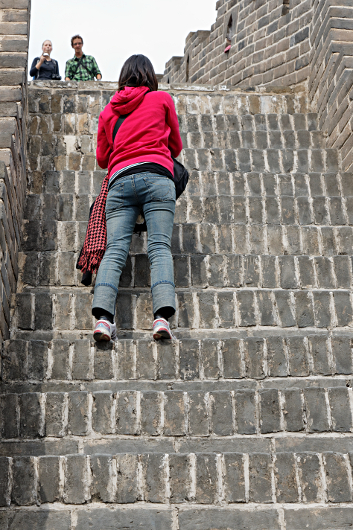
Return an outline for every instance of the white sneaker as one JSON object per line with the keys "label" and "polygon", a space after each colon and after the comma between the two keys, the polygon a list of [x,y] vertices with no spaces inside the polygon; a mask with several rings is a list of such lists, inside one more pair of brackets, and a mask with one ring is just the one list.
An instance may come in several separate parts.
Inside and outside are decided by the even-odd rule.
{"label": "white sneaker", "polygon": [[108,341],[112,340],[115,341],[117,337],[116,334],[116,325],[114,322],[113,324],[108,321],[103,319],[97,321],[93,334],[94,340],[98,342],[104,341]]}
{"label": "white sneaker", "polygon": [[153,321],[153,339],[155,340],[166,339],[173,339],[175,338],[170,329],[170,327],[168,321],[163,318],[160,318]]}

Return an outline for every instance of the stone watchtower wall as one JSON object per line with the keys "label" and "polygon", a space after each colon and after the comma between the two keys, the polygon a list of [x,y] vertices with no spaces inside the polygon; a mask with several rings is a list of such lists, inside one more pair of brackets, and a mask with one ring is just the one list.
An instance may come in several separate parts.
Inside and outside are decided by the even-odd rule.
{"label": "stone watchtower wall", "polygon": [[0,322],[0,342],[7,338],[10,322],[10,305],[11,294],[15,292],[18,273],[18,252],[20,244],[20,228],[23,214],[25,194],[27,186],[26,177],[26,126],[27,104],[27,66],[30,8],[30,0],[0,0],[0,255],[1,265],[0,288],[0,303],[1,307]]}
{"label": "stone watchtower wall", "polygon": [[[210,31],[191,32],[187,38],[183,57],[172,57],[166,64],[163,81],[169,83],[187,82],[202,84],[207,83],[246,87],[262,85],[288,86],[306,82],[313,110],[318,112],[320,128],[327,137],[327,147],[340,149],[344,170],[350,170],[353,165],[352,105],[353,25],[353,0],[217,0],[217,18]],[[223,52],[229,43],[231,47],[228,53]]]}

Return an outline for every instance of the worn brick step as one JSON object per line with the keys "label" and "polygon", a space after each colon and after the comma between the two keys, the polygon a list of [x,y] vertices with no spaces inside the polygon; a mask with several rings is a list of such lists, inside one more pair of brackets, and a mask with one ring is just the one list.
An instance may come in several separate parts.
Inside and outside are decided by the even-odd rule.
{"label": "worn brick step", "polygon": [[120,390],[116,392],[106,390],[94,392],[79,391],[69,392],[36,392],[0,395],[1,421],[1,438],[8,439],[77,436],[94,439],[98,436],[134,436],[173,437],[228,436],[299,432],[314,433],[349,433],[353,431],[351,402],[353,398],[352,388],[347,388],[342,381],[343,387],[321,388],[312,388],[281,390],[274,388],[243,390],[183,391],[179,390],[163,391]]}
{"label": "worn brick step", "polygon": [[353,507],[347,504],[340,506],[325,505],[317,506],[305,505],[290,507],[279,505],[257,505],[255,511],[253,503],[250,507],[234,504],[225,507],[215,506],[190,506],[181,504],[176,507],[149,503],[149,505],[124,507],[117,505],[102,507],[102,504],[81,506],[71,505],[60,506],[60,510],[52,510],[42,507],[37,509],[17,508],[0,510],[0,521],[3,530],[19,530],[33,528],[40,530],[72,530],[74,523],[76,530],[87,530],[87,528],[113,528],[117,530],[143,530],[147,529],[164,530],[174,530],[176,520],[180,530],[204,530],[224,528],[224,523],[228,530],[281,530],[285,522],[287,530],[301,530],[305,528],[312,530],[336,530],[348,527],[353,518]]}
{"label": "worn brick step", "polygon": [[50,438],[40,439],[2,440],[0,444],[0,456],[10,457],[17,456],[42,456],[47,455],[58,456],[78,453],[89,455],[125,453],[196,453],[201,451],[209,453],[225,453],[229,452],[246,453],[258,453],[285,452],[296,453],[311,452],[318,453],[335,451],[343,454],[352,452],[353,440],[353,434],[328,433],[324,434],[288,433],[284,436],[281,432],[264,435],[242,435],[230,437],[191,437],[181,436],[177,438],[167,437],[162,438],[150,437],[120,436],[101,436],[95,439],[82,437]]}
{"label": "worn brick step", "polygon": [[[353,225],[353,196],[344,197],[331,197],[319,196],[312,198],[306,196],[292,197],[288,196],[258,197],[249,197],[228,194],[204,197],[193,196],[183,197],[178,203],[175,218],[175,223],[214,223],[244,225],[312,225]],[[67,223],[80,222],[87,224],[93,198],[87,195],[75,198],[68,194],[63,194],[58,197],[51,195],[30,195],[27,199],[27,205],[23,229],[25,233],[37,226],[40,232],[49,232],[63,226]]]}
{"label": "worn brick step", "polygon": [[215,132],[215,133],[227,131],[254,132],[267,132],[274,135],[281,133],[292,132],[299,135],[305,131],[305,137],[310,133],[314,135],[317,133],[322,134],[318,129],[317,122],[318,117],[316,113],[296,113],[292,114],[260,113],[253,114],[245,113],[240,115],[235,112],[231,114],[206,114],[201,112],[197,114],[179,114],[179,125],[181,133],[196,133]]}
{"label": "worn brick step", "polygon": [[[326,288],[331,289],[352,287],[352,258],[344,255],[331,257],[303,255],[299,256],[281,255],[283,256],[256,255],[216,254],[196,255],[174,254],[174,281],[177,288],[196,287],[251,287],[274,288]],[[82,273],[75,268],[79,253],[49,251],[20,253],[19,257],[20,269],[20,280],[18,291],[28,287],[49,286],[81,286]],[[151,287],[149,259],[147,253],[129,255],[120,280],[120,288],[137,287]]]}
{"label": "worn brick step", "polygon": [[[197,148],[224,149],[244,148],[249,149],[324,149],[326,146],[326,140],[321,131],[314,130],[310,131],[304,129],[300,130],[295,130],[294,128],[282,130],[271,130],[265,122],[259,126],[253,127],[251,124],[248,129],[243,129],[242,124],[230,124],[229,129],[227,126],[232,120],[228,119],[221,128],[212,126],[211,119],[203,120],[204,116],[201,116],[201,126],[188,129],[186,124],[185,132],[181,130],[181,136],[184,148],[199,149]],[[206,121],[206,128],[202,127]]]}
{"label": "worn brick step", "polygon": [[[189,182],[184,195],[177,201],[177,210],[185,197],[197,196],[206,198],[214,195],[265,196],[272,197],[276,196],[309,197],[347,197],[353,195],[352,173],[335,172],[323,173],[303,173],[277,174],[253,172],[233,173],[222,171],[191,171]],[[102,182],[107,171],[65,171],[47,171],[42,174],[41,186],[36,185],[37,196],[33,193],[28,196],[27,216],[38,216],[45,203],[45,195],[54,195],[48,200],[59,201],[59,212],[62,201],[59,195],[64,194],[65,200],[70,205],[71,199],[76,205],[76,211],[79,207],[79,200],[85,201],[87,195],[94,197],[100,192]],[[52,206],[48,202],[46,210],[50,210]]]}
{"label": "worn brick step", "polygon": [[334,149],[291,149],[287,148],[277,149],[234,148],[226,149],[214,148],[210,149],[204,148],[192,149],[184,149],[179,157],[187,168],[191,170],[195,169],[201,171],[227,171],[232,172],[236,171],[247,172],[267,172],[276,174],[280,173],[297,172],[301,173],[318,172],[332,172],[339,171],[340,167],[338,154],[338,150]]}
{"label": "worn brick step", "polygon": [[[221,254],[226,253],[264,255],[272,255],[276,256],[285,254],[296,255],[300,254],[316,256],[352,255],[353,227],[349,226],[282,225],[278,224],[261,225],[229,222],[225,224],[203,222],[195,223],[174,224],[171,249],[173,254]],[[87,222],[26,221],[23,225],[22,251],[44,251],[79,252],[83,244],[87,227]],[[147,234],[143,233],[141,237],[137,234],[133,236],[130,250],[132,254],[147,252]]]}
{"label": "worn brick step", "polygon": [[[339,171],[340,167],[338,149],[307,148],[303,149],[288,148],[276,149],[237,148],[233,143],[234,147],[226,149],[216,148],[187,148],[182,151],[180,159],[189,170],[209,171],[250,172],[267,172],[276,174],[280,173],[295,172],[305,173],[312,172],[332,172]],[[99,169],[93,152],[83,153],[76,151],[60,154],[57,147],[54,151],[52,146],[55,139],[52,134],[48,138],[37,137],[38,142],[43,142],[42,146],[37,153],[35,148],[30,145],[29,150],[31,154],[29,158],[30,167],[34,171],[44,170],[52,166],[52,162],[44,164],[47,157],[51,162],[55,156],[57,168],[71,170],[95,170]],[[38,154],[42,165],[38,167]],[[30,137],[32,142],[36,137]]]}
{"label": "worn brick step", "polygon": [[191,339],[185,338],[180,341],[157,343],[148,339],[122,340],[104,345],[99,345],[89,338],[42,340],[24,340],[18,339],[7,341],[2,360],[2,382],[7,383],[14,381],[25,382],[58,381],[128,381],[141,380],[149,381],[197,382],[227,380],[260,380],[272,378],[284,378],[284,386],[302,385],[300,378],[311,376],[320,376],[351,375],[353,370],[351,351],[353,332],[343,333],[305,333],[298,335],[286,331],[283,335],[272,335],[245,337],[235,337],[223,336],[219,339]]}
{"label": "worn brick step", "polygon": [[[351,294],[350,290],[321,290],[311,289],[301,290],[279,289],[202,289],[176,290],[177,310],[171,321],[174,329],[216,329],[245,328],[257,326],[285,328],[344,328],[352,326],[353,313]],[[51,292],[36,289],[16,294],[13,324],[17,329],[51,331],[88,330],[93,329],[95,321],[91,313],[93,293],[85,288],[76,288],[70,292],[57,288],[52,288]],[[140,288],[133,291],[129,289],[121,289],[118,297],[116,322],[118,330],[151,330],[153,320],[152,297],[150,290]]]}
{"label": "worn brick step", "polygon": [[[240,453],[226,452],[221,454],[197,452],[189,454],[147,453],[137,454],[111,454],[51,456],[0,458],[3,479],[0,500],[0,505],[31,506],[50,503],[57,505],[97,503],[126,504],[145,502],[163,504],[231,505],[237,503],[250,504],[301,503],[318,503],[322,505],[333,503],[352,503],[351,489],[353,453],[345,454],[336,452],[318,453]],[[256,528],[272,530],[278,526],[262,526]]]}

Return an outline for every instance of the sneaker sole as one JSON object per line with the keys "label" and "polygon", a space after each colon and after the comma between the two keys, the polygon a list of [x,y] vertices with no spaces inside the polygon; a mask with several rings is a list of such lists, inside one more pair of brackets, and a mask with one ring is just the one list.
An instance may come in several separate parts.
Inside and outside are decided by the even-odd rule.
{"label": "sneaker sole", "polygon": [[97,332],[93,334],[93,336],[94,340],[98,342],[102,342],[106,341],[106,342],[111,340],[110,336],[104,333],[98,332]]}
{"label": "sneaker sole", "polygon": [[160,330],[152,335],[154,340],[167,339],[171,340],[172,338],[168,331],[166,330]]}

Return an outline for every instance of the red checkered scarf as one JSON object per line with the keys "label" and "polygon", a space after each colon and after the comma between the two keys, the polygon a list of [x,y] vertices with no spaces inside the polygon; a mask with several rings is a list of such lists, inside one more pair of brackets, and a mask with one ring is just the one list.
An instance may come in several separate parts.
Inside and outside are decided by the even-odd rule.
{"label": "red checkered scarf", "polygon": [[102,184],[100,193],[94,203],[92,211],[90,215],[88,226],[84,243],[78,262],[78,268],[80,268],[82,273],[88,272],[97,272],[100,264],[105,252],[107,243],[107,239],[106,218],[105,213],[108,190],[109,176],[107,175],[104,179]]}

